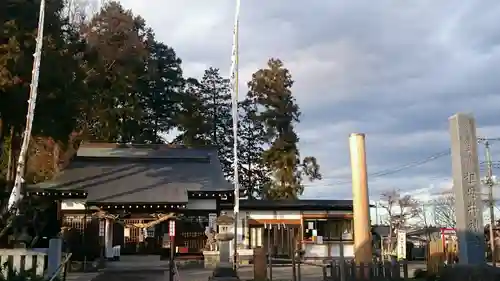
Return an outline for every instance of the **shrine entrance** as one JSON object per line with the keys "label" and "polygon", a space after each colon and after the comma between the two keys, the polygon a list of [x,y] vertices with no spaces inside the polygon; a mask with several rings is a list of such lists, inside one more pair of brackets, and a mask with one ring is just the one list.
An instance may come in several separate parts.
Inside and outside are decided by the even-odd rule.
{"label": "shrine entrance", "polygon": [[[263,225],[262,238],[261,238],[263,248],[274,257],[278,259],[285,259],[287,260],[292,258],[294,254],[293,252],[300,244],[300,225],[288,224],[267,224]],[[250,237],[251,240],[257,237]],[[256,233],[251,231],[250,233]]]}
{"label": "shrine entrance", "polygon": [[[163,221],[155,224],[155,218],[138,218],[134,219],[125,219],[123,224],[128,225],[144,226],[144,228],[140,227],[127,227],[123,230],[125,242],[124,247],[125,253],[152,254],[162,254],[164,247],[170,247],[170,239],[168,235],[169,231],[169,225],[168,221]],[[178,214],[174,216],[176,221],[175,238],[176,256],[193,258],[202,257],[202,252],[206,242],[205,227],[208,226],[208,215],[188,215]]]}
{"label": "shrine entrance", "polygon": [[180,215],[177,221],[175,244],[177,248],[177,255],[181,257],[199,258],[203,258],[203,249],[205,245],[207,238],[205,234],[205,230],[208,225],[208,215],[192,215],[184,216]]}

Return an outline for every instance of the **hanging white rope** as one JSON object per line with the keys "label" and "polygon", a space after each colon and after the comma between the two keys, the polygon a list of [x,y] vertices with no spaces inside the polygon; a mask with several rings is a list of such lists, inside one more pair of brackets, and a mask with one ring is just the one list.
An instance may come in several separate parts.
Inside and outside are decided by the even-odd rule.
{"label": "hanging white rope", "polygon": [[22,198],[21,190],[24,182],[24,173],[28,148],[31,137],[31,133],[36,103],[40,64],[43,41],[44,18],[45,4],[45,0],[41,0],[40,5],[38,28],[32,73],[32,78],[30,86],[30,92],[28,102],[28,109],[26,118],[26,122],[21,149],[16,170],[16,174],[14,186],[10,195],[8,203],[8,207],[9,211],[16,211],[17,205]]}
{"label": "hanging white rope", "polygon": [[239,22],[240,4],[240,0],[236,0],[236,8],[234,21],[232,51],[230,73],[230,81],[232,92],[233,137],[234,141],[233,151],[234,155],[233,163],[234,175],[234,227],[233,258],[234,265],[237,266],[237,251],[238,235],[237,231],[239,207],[239,190],[238,167],[238,91],[239,86],[238,67],[239,63],[238,52],[238,40]]}

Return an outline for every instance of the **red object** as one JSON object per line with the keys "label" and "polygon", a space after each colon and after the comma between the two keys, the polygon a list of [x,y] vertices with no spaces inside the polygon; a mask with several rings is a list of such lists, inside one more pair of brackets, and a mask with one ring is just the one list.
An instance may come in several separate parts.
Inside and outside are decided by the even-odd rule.
{"label": "red object", "polygon": [[189,251],[188,252],[188,247],[178,247],[178,252],[182,254],[188,253]]}
{"label": "red object", "polygon": [[446,249],[446,237],[444,236],[451,235],[456,236],[456,229],[454,228],[441,228],[441,237],[442,241],[443,249]]}

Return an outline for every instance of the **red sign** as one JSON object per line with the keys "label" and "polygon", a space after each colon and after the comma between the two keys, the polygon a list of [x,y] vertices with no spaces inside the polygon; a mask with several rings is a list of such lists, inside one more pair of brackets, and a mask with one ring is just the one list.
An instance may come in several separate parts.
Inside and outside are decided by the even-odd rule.
{"label": "red sign", "polygon": [[175,237],[175,227],[176,223],[175,220],[170,220],[169,223],[169,236],[171,237]]}

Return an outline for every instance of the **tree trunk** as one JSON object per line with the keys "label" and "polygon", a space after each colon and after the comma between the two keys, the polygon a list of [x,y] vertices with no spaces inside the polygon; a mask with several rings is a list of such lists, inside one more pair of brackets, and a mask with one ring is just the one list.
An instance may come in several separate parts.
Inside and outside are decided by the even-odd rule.
{"label": "tree trunk", "polygon": [[2,159],[3,153],[4,136],[3,133],[3,120],[0,116],[0,159]]}

